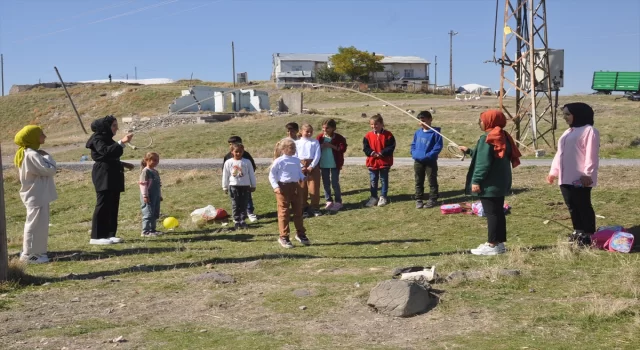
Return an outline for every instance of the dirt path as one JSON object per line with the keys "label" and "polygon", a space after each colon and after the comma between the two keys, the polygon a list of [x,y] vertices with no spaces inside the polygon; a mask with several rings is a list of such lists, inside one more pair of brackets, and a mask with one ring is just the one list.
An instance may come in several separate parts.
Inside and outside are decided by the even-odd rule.
{"label": "dirt path", "polygon": [[[448,98],[433,98],[405,100],[390,100],[389,103],[400,106],[426,105],[432,107],[441,107],[459,105],[471,105],[492,106],[497,104],[498,100],[494,98],[486,97],[479,100],[471,100],[467,101],[461,100],[456,100],[452,97]],[[368,101],[350,102],[332,102],[310,103],[305,104],[305,108],[326,109],[349,108],[356,107],[362,107],[366,105],[373,106],[381,106],[386,103],[371,99]]]}

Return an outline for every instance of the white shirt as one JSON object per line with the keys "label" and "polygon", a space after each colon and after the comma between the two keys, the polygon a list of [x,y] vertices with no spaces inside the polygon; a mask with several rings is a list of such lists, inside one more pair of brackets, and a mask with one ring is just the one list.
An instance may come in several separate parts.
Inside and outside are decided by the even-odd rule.
{"label": "white shirt", "polygon": [[291,183],[300,181],[305,178],[300,165],[300,159],[294,156],[283,155],[275,159],[270,169],[269,176],[269,181],[273,188],[274,189],[279,188],[278,182],[285,183]]}
{"label": "white shirt", "polygon": [[229,186],[249,186],[255,189],[256,185],[256,179],[252,164],[248,159],[237,160],[232,158],[224,162],[223,169],[222,186],[223,190],[228,190]]}
{"label": "white shirt", "polygon": [[304,137],[295,141],[296,147],[296,157],[302,160],[312,159],[312,162],[309,167],[316,168],[320,160],[321,156],[321,150],[319,142],[315,139],[305,138]]}
{"label": "white shirt", "polygon": [[50,155],[44,156],[32,149],[26,148],[24,154],[24,158],[21,166],[19,170],[19,176],[21,185],[20,192],[20,196],[25,206],[30,207],[40,207],[48,204],[57,199],[57,194],[54,181],[54,177],[56,174],[56,163]]}

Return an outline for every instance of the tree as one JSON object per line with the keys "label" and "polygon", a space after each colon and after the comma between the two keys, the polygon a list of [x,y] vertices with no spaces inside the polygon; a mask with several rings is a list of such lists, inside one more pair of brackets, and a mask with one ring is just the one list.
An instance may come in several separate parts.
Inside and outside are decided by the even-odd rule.
{"label": "tree", "polygon": [[338,53],[330,57],[330,61],[334,69],[338,73],[343,74],[355,81],[368,81],[369,75],[374,72],[379,72],[384,70],[384,66],[379,61],[383,59],[383,56],[377,56],[366,51],[360,51],[353,46],[344,48],[345,47],[338,47]]}
{"label": "tree", "polygon": [[334,68],[332,67],[324,66],[319,69],[315,71],[315,76],[317,81],[321,83],[326,83],[335,82],[339,81],[342,77],[341,73],[336,72]]}

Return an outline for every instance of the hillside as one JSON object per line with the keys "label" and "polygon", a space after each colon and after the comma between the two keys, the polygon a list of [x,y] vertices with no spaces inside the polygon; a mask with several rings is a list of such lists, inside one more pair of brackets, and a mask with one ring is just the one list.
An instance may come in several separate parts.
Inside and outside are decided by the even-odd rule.
{"label": "hillside", "polygon": [[[224,151],[227,138],[233,134],[241,135],[254,156],[267,157],[271,155],[273,145],[283,134],[282,126],[289,121],[310,122],[318,131],[322,118],[333,117],[339,122],[339,131],[347,137],[351,146],[347,155],[360,155],[359,144],[362,136],[368,129],[367,120],[360,117],[363,112],[369,115],[379,112],[383,114],[388,128],[394,132],[398,141],[397,156],[407,156],[416,122],[399,111],[367,96],[341,90],[304,90],[304,105],[317,114],[311,115],[272,117],[262,114],[221,123],[202,125],[181,125],[176,127],[147,130],[154,140],[153,149],[165,157],[196,158],[217,156]],[[59,160],[77,160],[85,151],[83,145],[86,138],[62,89],[37,88],[33,90],[0,98],[0,117],[3,127],[0,131],[4,156],[10,155],[15,148],[12,142],[13,135],[25,124],[38,123],[44,127],[48,136],[47,149],[51,149]],[[94,118],[110,114],[120,117],[132,116],[149,117],[166,116],[169,104],[189,85],[189,81],[179,81],[172,84],[155,85],[99,84],[80,84],[69,88],[87,131]],[[450,97],[403,93],[379,93],[374,96],[390,101],[403,109],[436,109],[434,125],[443,127],[443,133],[459,144],[471,145],[478,137],[476,118],[483,109],[498,107],[498,101],[490,96],[478,101],[457,101]],[[602,135],[602,155],[606,157],[636,157],[640,155],[637,136],[634,131],[639,125],[640,103],[623,100],[615,101],[613,96],[563,96],[559,104],[577,101],[589,102],[596,111],[596,124]],[[283,90],[276,90],[271,83],[260,82],[249,87],[269,91],[272,109]],[[191,84],[230,87],[230,83],[192,81]],[[125,157],[139,158],[144,150],[132,151],[128,149]],[[566,125],[560,117],[556,137],[560,136]],[[542,142],[540,148],[553,149]],[[444,151],[442,157],[452,156]],[[531,156],[531,150],[526,150],[525,154]]]}

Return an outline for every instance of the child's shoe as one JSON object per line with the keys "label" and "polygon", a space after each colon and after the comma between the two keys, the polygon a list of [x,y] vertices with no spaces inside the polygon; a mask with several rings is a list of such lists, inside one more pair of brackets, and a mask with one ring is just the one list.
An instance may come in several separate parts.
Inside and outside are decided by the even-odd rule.
{"label": "child's shoe", "polygon": [[113,244],[113,243],[110,239],[106,238],[102,239],[90,239],[90,243],[88,244],[95,245],[106,245]]}
{"label": "child's shoe", "polygon": [[48,263],[49,261],[47,254],[35,255],[29,255],[21,254],[19,260],[25,262],[29,264],[37,264]]}
{"label": "child's shoe", "polygon": [[330,201],[327,201],[325,206],[325,210],[329,211],[332,210],[334,203]]}
{"label": "child's shoe", "polygon": [[370,197],[370,198],[366,204],[364,205],[367,207],[372,207],[378,205],[378,198],[374,197]]}
{"label": "child's shoe", "polygon": [[343,206],[342,203],[334,202],[330,209],[328,210],[335,212],[339,211]]}
{"label": "child's shoe", "polygon": [[506,252],[506,249],[504,249],[504,244],[503,247],[504,250],[500,249],[500,248],[499,244],[492,247],[488,243],[484,243],[480,245],[475,249],[471,249],[471,253],[475,255],[486,255],[488,256],[502,254]]}
{"label": "child's shoe", "polygon": [[379,199],[378,204],[377,204],[379,207],[384,206],[388,204],[388,199],[385,197],[381,196]]}
{"label": "child's shoe", "polygon": [[301,243],[306,246],[309,246],[311,243],[305,233],[297,233],[295,237],[295,239],[299,241]]}
{"label": "child's shoe", "polygon": [[252,213],[248,213],[247,216],[250,222],[253,222],[251,223],[258,221],[258,218],[256,214]]}
{"label": "child's shoe", "polygon": [[416,209],[422,209],[424,206],[424,204],[422,200],[417,200],[416,203]]}
{"label": "child's shoe", "polygon": [[294,247],[290,240],[288,236],[284,237],[279,237],[278,241],[283,248],[289,249]]}
{"label": "child's shoe", "polygon": [[313,211],[313,216],[317,217],[322,216],[322,214],[319,210],[315,209]]}
{"label": "child's shoe", "polygon": [[243,222],[240,223],[240,228],[244,229],[248,229],[248,225],[247,223],[243,221]]}
{"label": "child's shoe", "polygon": [[157,232],[153,231],[144,231],[141,233],[141,237],[155,237],[159,235]]}
{"label": "child's shoe", "polygon": [[111,242],[115,244],[119,243],[123,243],[125,241],[122,238],[118,237],[110,237]]}
{"label": "child's shoe", "polygon": [[432,208],[436,206],[437,206],[437,200],[433,199],[429,199],[425,204],[424,207],[427,208]]}
{"label": "child's shoe", "polygon": [[241,224],[240,222],[239,222],[235,222],[234,225],[234,230],[239,230],[241,227],[242,229]]}

